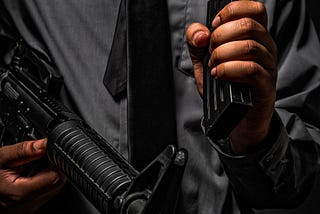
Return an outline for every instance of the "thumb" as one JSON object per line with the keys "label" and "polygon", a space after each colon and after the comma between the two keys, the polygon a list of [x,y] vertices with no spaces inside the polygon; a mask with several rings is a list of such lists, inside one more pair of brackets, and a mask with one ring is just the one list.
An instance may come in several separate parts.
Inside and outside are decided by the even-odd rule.
{"label": "thumb", "polygon": [[16,167],[25,164],[34,160],[38,159],[44,155],[46,151],[46,145],[47,139],[43,139],[39,140],[25,141],[23,142],[11,145],[1,147],[0,150],[0,169],[2,166],[9,167]]}
{"label": "thumb", "polygon": [[193,23],[188,26],[188,27],[186,31],[186,38],[189,50],[190,55],[192,60],[199,61],[200,59],[201,63],[204,56],[204,55],[208,53],[208,48],[210,40],[210,32],[208,28],[202,24],[200,23]]}
{"label": "thumb", "polygon": [[208,49],[210,41],[210,32],[208,28],[202,24],[200,23],[191,23],[193,24],[189,25],[186,31],[186,38],[190,56],[193,64],[195,79],[197,83],[198,90],[202,96],[203,86],[203,79],[202,81],[203,73],[203,61],[205,56],[209,54],[209,49]]}

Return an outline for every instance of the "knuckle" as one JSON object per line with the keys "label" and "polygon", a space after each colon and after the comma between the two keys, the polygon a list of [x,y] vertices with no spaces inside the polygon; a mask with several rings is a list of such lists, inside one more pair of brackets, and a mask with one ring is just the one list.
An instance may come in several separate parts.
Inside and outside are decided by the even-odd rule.
{"label": "knuckle", "polygon": [[230,3],[226,6],[226,10],[227,10],[229,16],[233,17],[235,14],[237,10],[237,6],[236,2],[232,2]]}
{"label": "knuckle", "polygon": [[248,68],[246,69],[247,71],[247,75],[249,79],[256,79],[259,75],[260,68],[258,64],[255,62],[252,61],[248,62]]}
{"label": "knuckle", "polygon": [[186,34],[188,35],[192,34],[197,27],[198,25],[198,23],[192,23],[187,27]]}
{"label": "knuckle", "polygon": [[248,56],[254,56],[258,53],[259,49],[258,45],[257,44],[254,40],[247,40],[245,44],[244,51],[245,49],[245,54]]}
{"label": "knuckle", "polygon": [[224,36],[224,32],[221,32],[223,31],[216,29],[218,30],[213,31],[212,35],[211,33],[210,44],[211,42],[212,46],[216,46],[219,42],[220,41],[222,41],[225,35]]}
{"label": "knuckle", "polygon": [[250,34],[256,30],[257,26],[254,20],[250,18],[246,17],[241,19],[240,20],[240,29],[242,29],[246,34]]}
{"label": "knuckle", "polygon": [[17,158],[20,160],[23,160],[28,158],[32,156],[32,152],[33,153],[35,152],[33,146],[34,141],[25,141],[21,143],[19,143],[17,144],[16,151]]}
{"label": "knuckle", "polygon": [[219,63],[219,59],[218,52],[219,51],[215,50],[211,53],[211,60],[210,58],[212,65],[220,64]]}
{"label": "knuckle", "polygon": [[226,67],[224,62],[222,65],[221,63],[218,67],[217,65],[217,77],[220,79],[224,79],[226,76]]}
{"label": "knuckle", "polygon": [[261,2],[256,1],[252,3],[255,3],[255,9],[258,17],[260,17],[260,21],[262,25],[263,24],[266,28],[268,22],[267,13],[267,11],[265,6],[262,2]]}
{"label": "knuckle", "polygon": [[258,14],[265,15],[266,14],[266,10],[265,5],[261,2],[256,1],[254,2],[255,4],[255,9]]}
{"label": "knuckle", "polygon": [[16,154],[18,159],[23,159],[25,155],[26,147],[26,143],[19,143],[18,145],[17,143],[16,150]]}

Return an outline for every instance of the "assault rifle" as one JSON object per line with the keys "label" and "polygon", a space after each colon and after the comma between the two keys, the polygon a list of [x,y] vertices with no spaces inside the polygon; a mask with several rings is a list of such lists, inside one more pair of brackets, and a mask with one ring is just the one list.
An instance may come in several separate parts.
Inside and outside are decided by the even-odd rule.
{"label": "assault rifle", "polygon": [[0,132],[1,147],[30,139],[48,138],[47,157],[51,163],[64,173],[67,177],[101,213],[138,214],[173,214],[182,176],[187,159],[187,153],[184,149],[177,150],[174,146],[170,145],[153,161],[143,171],[139,172],[132,166],[105,140],[91,128],[78,116],[58,101],[58,95],[63,83],[62,79],[51,67],[47,65],[29,48],[21,42],[16,42],[11,63],[0,68]]}

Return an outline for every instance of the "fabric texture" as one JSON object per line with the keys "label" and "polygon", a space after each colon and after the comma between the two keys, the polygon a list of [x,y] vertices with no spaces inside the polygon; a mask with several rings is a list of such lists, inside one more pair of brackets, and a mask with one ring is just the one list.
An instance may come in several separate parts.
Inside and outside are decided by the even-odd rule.
{"label": "fabric texture", "polygon": [[[320,65],[319,54],[320,46],[314,26],[307,14],[305,2],[298,0],[264,0],[268,14],[269,30],[278,45],[278,71],[277,96],[273,124],[279,131],[270,144],[254,154],[246,156],[234,156],[228,149],[228,142],[210,142],[204,135],[201,127],[202,109],[202,101],[196,89],[191,62],[189,57],[184,35],[186,27],[194,21],[205,23],[206,7],[206,0],[168,0],[168,6],[171,35],[171,42],[174,89],[171,94],[175,99],[176,142],[178,146],[186,148],[189,153],[189,159],[181,186],[182,190],[178,213],[189,214],[235,214],[249,212],[251,208],[272,208],[296,206],[303,201],[312,185],[319,163],[318,144],[320,140],[320,116],[319,111]],[[1,9],[9,12],[9,20],[0,13],[0,35],[8,35],[11,28],[15,28],[26,42],[47,60],[53,62],[64,78],[65,86],[62,96],[66,104],[74,109],[91,126],[127,158],[131,156],[132,148],[128,140],[128,133],[127,114],[132,107],[128,101],[129,97],[123,97],[117,100],[104,88],[103,79],[113,41],[120,1],[91,0],[70,0],[66,1],[54,0],[3,0]],[[43,213],[66,213],[71,210],[75,213],[98,213],[72,186],[67,186],[61,194],[44,208]],[[158,99],[150,96],[142,105],[148,105],[151,99]],[[81,198],[81,203],[74,199]]]}
{"label": "fabric texture", "polygon": [[169,144],[176,145],[176,138],[175,115],[173,92],[173,80],[170,33],[167,6],[166,0],[127,0],[128,6],[128,84],[128,117],[128,143],[131,149],[130,161],[138,170],[142,170],[149,163]]}

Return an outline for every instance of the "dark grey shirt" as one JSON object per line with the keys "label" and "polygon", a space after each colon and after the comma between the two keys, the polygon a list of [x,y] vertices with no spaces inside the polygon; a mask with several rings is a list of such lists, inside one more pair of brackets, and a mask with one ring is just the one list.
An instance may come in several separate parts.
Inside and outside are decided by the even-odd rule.
{"label": "dark grey shirt", "polygon": [[[320,45],[315,33],[314,27],[306,13],[305,3],[298,0],[275,1],[265,0],[269,16],[269,29],[279,46],[279,63],[278,92],[274,122],[279,128],[279,132],[269,148],[263,148],[254,154],[247,156],[235,157],[225,148],[226,142],[221,144],[210,143],[203,133],[201,128],[202,108],[202,100],[198,94],[192,72],[192,66],[185,42],[184,32],[189,23],[196,21],[204,23],[206,12],[206,0],[168,0],[172,33],[172,45],[176,102],[177,139],[179,146],[186,148],[189,153],[189,159],[182,184],[182,194],[179,208],[181,213],[188,214],[230,213],[235,214],[240,212],[238,204],[255,208],[289,206],[300,201],[311,186],[314,173],[318,163],[318,155],[315,141],[320,142],[320,119],[319,108],[320,62],[319,55]],[[33,48],[41,52],[57,66],[65,81],[64,100],[74,109],[99,133],[126,157],[128,156],[127,140],[126,112],[127,106],[125,99],[115,102],[105,88],[102,82],[111,46],[119,4],[120,1],[88,0],[2,0],[21,36]],[[48,206],[53,213],[62,213],[70,211],[74,213],[95,213],[94,208],[69,185],[58,198],[63,199],[52,202],[53,206]],[[235,195],[240,199],[237,203]]]}

